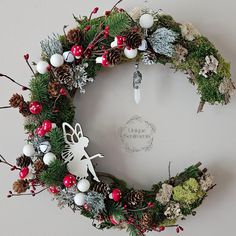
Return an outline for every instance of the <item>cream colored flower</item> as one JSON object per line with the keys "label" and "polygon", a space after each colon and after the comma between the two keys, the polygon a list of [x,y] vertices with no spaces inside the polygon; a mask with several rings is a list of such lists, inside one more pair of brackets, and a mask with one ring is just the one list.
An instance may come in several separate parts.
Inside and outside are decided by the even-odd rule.
{"label": "cream colored flower", "polygon": [[187,24],[183,24],[180,26],[182,35],[185,39],[189,41],[193,41],[196,37],[201,36],[201,35],[197,29],[190,23],[185,23]]}
{"label": "cream colored flower", "polygon": [[222,94],[229,94],[230,96],[234,95],[236,90],[235,91],[236,87],[235,84],[231,79],[225,78],[224,78],[219,87],[219,92]]}
{"label": "cream colored flower", "polygon": [[183,216],[181,211],[180,204],[178,203],[173,202],[169,204],[166,209],[164,213],[164,214],[168,219],[173,220],[177,219]]}
{"label": "cream colored flower", "polygon": [[204,66],[199,73],[201,75],[205,77],[206,78],[208,78],[210,73],[212,73],[212,72],[216,74],[217,74],[217,71],[219,63],[217,59],[212,55],[208,56],[206,56],[205,60],[205,64]]}
{"label": "cream colored flower", "polygon": [[156,200],[162,204],[163,205],[165,205],[170,201],[172,193],[173,186],[166,184],[162,184],[162,188],[158,191],[160,192],[156,194]]}
{"label": "cream colored flower", "polygon": [[129,13],[129,14],[134,21],[138,21],[142,14],[142,8],[140,7],[136,7],[132,9]]}
{"label": "cream colored flower", "polygon": [[200,183],[202,190],[206,191],[210,189],[213,185],[213,181],[214,179],[212,175],[208,174],[204,175],[203,175],[200,180]]}

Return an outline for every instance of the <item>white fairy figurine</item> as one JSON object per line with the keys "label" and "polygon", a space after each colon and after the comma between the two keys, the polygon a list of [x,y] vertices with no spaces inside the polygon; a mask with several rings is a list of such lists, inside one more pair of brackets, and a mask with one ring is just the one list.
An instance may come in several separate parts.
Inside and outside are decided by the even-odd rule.
{"label": "white fairy figurine", "polygon": [[88,176],[88,169],[92,175],[95,181],[100,182],[96,174],[93,166],[91,160],[98,157],[103,158],[104,156],[100,154],[96,154],[96,155],[90,157],[85,150],[89,143],[89,139],[88,138],[83,136],[82,128],[81,128],[80,124],[77,123],[74,129],[70,124],[66,123],[63,123],[62,126],[63,128],[64,138],[66,145],[64,150],[62,153],[62,157],[65,161],[69,161],[68,162],[67,166],[70,173],[76,176],[80,179],[89,177]]}

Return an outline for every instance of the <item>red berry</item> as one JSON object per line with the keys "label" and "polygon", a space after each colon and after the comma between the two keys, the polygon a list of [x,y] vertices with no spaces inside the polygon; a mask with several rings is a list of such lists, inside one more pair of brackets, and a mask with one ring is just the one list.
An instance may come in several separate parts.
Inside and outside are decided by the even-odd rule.
{"label": "red berry", "polygon": [[180,226],[179,225],[179,229],[182,231],[184,231],[184,228]]}
{"label": "red berry", "polygon": [[29,172],[29,168],[28,167],[24,167],[20,170],[19,175],[21,179],[23,179],[27,176]]}
{"label": "red berry", "polygon": [[65,186],[65,187],[69,188],[75,185],[76,183],[76,179],[74,175],[69,174],[65,176],[63,180],[63,182]]}
{"label": "red berry", "polygon": [[104,67],[108,67],[110,64],[107,59],[107,52],[105,52],[102,56],[102,64]]}
{"label": "red berry", "polygon": [[46,132],[41,126],[37,128],[35,132],[39,137],[43,137],[46,133]]}
{"label": "red berry", "polygon": [[51,131],[52,127],[52,122],[49,120],[45,120],[44,122],[43,120],[42,127],[42,128],[46,133]]}
{"label": "red berry", "polygon": [[159,229],[160,231],[164,231],[165,229],[165,227],[164,226],[160,226]]}
{"label": "red berry", "polygon": [[111,12],[112,11],[105,11],[105,16],[109,16]]}
{"label": "red berry", "polygon": [[177,227],[176,230],[177,233],[181,232],[180,231],[179,227]]}
{"label": "red berry", "polygon": [[24,57],[24,58],[27,62],[29,58],[29,54],[25,54]]}
{"label": "red berry", "polygon": [[117,43],[117,47],[120,49],[122,49],[124,46],[124,37],[122,36],[116,36]]}
{"label": "red berry", "polygon": [[81,57],[83,54],[83,47],[78,45],[76,45],[71,48],[71,52],[77,59]]}
{"label": "red berry", "polygon": [[120,189],[114,189],[112,192],[112,199],[116,202],[120,201],[121,197],[121,193]]}
{"label": "red berry", "polygon": [[40,102],[34,101],[29,104],[29,109],[31,113],[35,115],[39,114],[42,110],[43,106],[42,108],[42,104],[38,103]]}
{"label": "red berry", "polygon": [[97,7],[96,6],[92,12],[94,14],[96,14],[98,12],[99,8]]}
{"label": "red berry", "polygon": [[56,186],[51,186],[50,188],[49,186],[49,191],[54,194],[60,193],[58,192],[60,191],[59,188]]}
{"label": "red berry", "polygon": [[118,222],[113,216],[110,216],[109,219],[112,224],[115,225],[119,224],[119,220]]}
{"label": "red berry", "polygon": [[91,28],[90,24],[89,26],[88,24],[85,28],[85,31],[89,31]]}
{"label": "red berry", "polygon": [[66,96],[67,94],[67,93],[65,89],[63,88],[61,88],[59,92],[61,94],[59,95]]}

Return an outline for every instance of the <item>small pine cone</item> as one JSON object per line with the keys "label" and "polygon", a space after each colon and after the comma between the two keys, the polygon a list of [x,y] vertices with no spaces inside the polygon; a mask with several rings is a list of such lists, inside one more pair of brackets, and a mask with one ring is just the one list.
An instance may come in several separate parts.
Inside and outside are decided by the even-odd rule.
{"label": "small pine cone", "polygon": [[147,229],[150,228],[153,222],[153,218],[151,214],[149,213],[144,213],[142,217],[139,222],[139,224],[143,229]]}
{"label": "small pine cone", "polygon": [[31,158],[24,155],[21,156],[16,159],[16,164],[17,166],[22,168],[23,167],[28,167],[32,162]]}
{"label": "small pine cone", "polygon": [[56,78],[60,84],[70,85],[69,86],[73,83],[73,76],[72,71],[69,65],[64,64],[64,65],[61,66],[57,68],[55,68],[54,73],[56,77]]}
{"label": "small pine cone", "polygon": [[112,65],[116,65],[120,63],[121,59],[121,51],[117,48],[113,48],[115,49],[110,49],[112,50],[108,51],[107,55],[107,59],[110,64]]}
{"label": "small pine cone", "polygon": [[142,38],[143,40],[142,34],[139,32],[133,32],[131,31],[126,37],[126,45],[131,48],[134,49],[139,48],[139,47],[142,43]]}
{"label": "small pine cone", "polygon": [[16,108],[21,107],[23,105],[24,101],[24,100],[23,96],[16,93],[17,94],[12,94],[14,95],[10,98],[9,103],[11,107]]}
{"label": "small pine cone", "polygon": [[13,191],[19,194],[25,192],[27,191],[25,190],[27,190],[29,186],[29,182],[26,180],[18,180],[14,182],[12,187]]}
{"label": "small pine cone", "polygon": [[108,196],[110,188],[109,189],[109,185],[103,182],[96,182],[93,187],[92,190],[93,191],[100,193],[102,193],[105,197]]}
{"label": "small pine cone", "polygon": [[29,102],[23,102],[23,103],[19,108],[19,112],[25,117],[27,117],[31,115],[31,113],[29,109]]}
{"label": "small pine cone", "polygon": [[59,95],[61,87],[59,83],[60,82],[49,82],[48,87],[48,93],[49,93],[51,97],[57,97]]}
{"label": "small pine cone", "polygon": [[77,28],[73,29],[72,29],[68,31],[67,36],[66,36],[69,42],[73,44],[77,44],[80,43],[81,39],[81,31]]}
{"label": "small pine cone", "polygon": [[144,200],[144,195],[143,191],[139,190],[131,190],[127,195],[126,199],[127,203],[128,206],[133,208],[138,206],[142,204]]}
{"label": "small pine cone", "polygon": [[45,170],[46,166],[42,160],[41,159],[37,159],[34,163],[33,166],[36,173],[36,175],[42,171]]}

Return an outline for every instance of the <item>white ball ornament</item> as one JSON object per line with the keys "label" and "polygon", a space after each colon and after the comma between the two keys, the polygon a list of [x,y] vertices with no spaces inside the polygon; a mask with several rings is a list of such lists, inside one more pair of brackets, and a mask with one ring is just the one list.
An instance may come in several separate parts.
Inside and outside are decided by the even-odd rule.
{"label": "white ball ornament", "polygon": [[63,53],[63,57],[66,62],[68,63],[72,63],[75,59],[72,53],[70,52],[72,51],[67,51]]}
{"label": "white ball ornament", "polygon": [[87,192],[89,190],[90,186],[90,182],[86,179],[83,179],[79,181],[77,185],[78,190],[82,192]]}
{"label": "white ball ornament", "polygon": [[74,196],[74,201],[77,206],[83,206],[85,203],[85,194],[83,193],[79,193]]}
{"label": "white ball ornament", "polygon": [[132,59],[136,57],[138,53],[138,50],[136,49],[130,49],[126,47],[124,50],[124,53],[127,58]]}
{"label": "white ball ornament", "polygon": [[23,154],[28,157],[30,157],[34,156],[35,152],[35,150],[32,144],[26,144],[23,148]]}
{"label": "white ball ornament", "polygon": [[58,54],[55,54],[51,56],[50,61],[50,62],[52,66],[57,68],[58,67],[62,66],[64,62],[64,59],[62,55]]}
{"label": "white ball ornament", "polygon": [[43,162],[47,165],[48,165],[53,161],[56,159],[55,153],[54,155],[52,152],[49,152],[45,154],[43,158]]}
{"label": "white ball ornament", "polygon": [[43,74],[47,73],[48,72],[48,68],[49,66],[48,62],[44,61],[39,61],[36,66],[36,69],[38,73]]}
{"label": "white ball ornament", "polygon": [[51,146],[49,142],[47,141],[43,141],[45,142],[41,142],[39,146],[39,150],[43,153],[45,154],[49,152],[50,152],[51,148]]}
{"label": "white ball ornament", "polygon": [[143,14],[140,18],[139,23],[142,28],[147,29],[148,29],[152,27],[154,23],[154,19],[152,15],[148,14]]}

